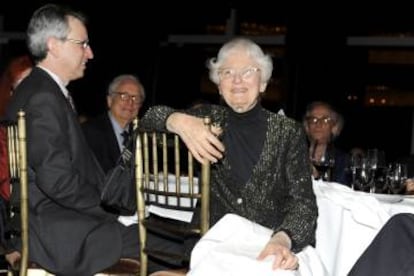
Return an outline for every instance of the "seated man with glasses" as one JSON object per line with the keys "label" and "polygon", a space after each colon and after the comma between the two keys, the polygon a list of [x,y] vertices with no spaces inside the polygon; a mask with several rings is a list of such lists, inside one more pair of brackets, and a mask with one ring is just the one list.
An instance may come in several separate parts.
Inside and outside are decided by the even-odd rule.
{"label": "seated man with glasses", "polygon": [[95,118],[89,120],[82,124],[82,127],[87,141],[104,171],[106,173],[115,166],[132,128],[132,121],[137,117],[145,97],[145,93],[144,88],[139,79],[132,75],[120,75],[113,79],[109,85],[107,96],[107,103],[108,111]]}
{"label": "seated man with glasses", "polygon": [[319,179],[336,182],[347,185],[350,185],[350,178],[348,173],[349,157],[346,153],[337,148],[334,144],[335,139],[339,136],[342,130],[344,122],[343,118],[329,103],[318,101],[316,101],[309,104],[306,108],[305,114],[303,118],[303,123],[308,139],[310,156],[313,166],[313,175],[315,179]]}

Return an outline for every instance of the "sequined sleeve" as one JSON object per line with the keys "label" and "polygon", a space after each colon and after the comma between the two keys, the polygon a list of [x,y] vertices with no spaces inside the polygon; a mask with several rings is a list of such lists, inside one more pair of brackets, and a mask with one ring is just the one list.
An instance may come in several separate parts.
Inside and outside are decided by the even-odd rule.
{"label": "sequined sleeve", "polygon": [[288,135],[287,151],[285,167],[289,194],[283,208],[286,210],[282,211],[286,214],[282,224],[275,228],[275,232],[283,230],[292,238],[292,250],[296,252],[300,250],[307,245],[311,244],[315,245],[315,235],[318,212],[316,201],[312,186],[311,174],[305,134],[301,126],[296,125]]}
{"label": "sequined sleeve", "polygon": [[144,116],[140,119],[139,124],[140,128],[147,129],[155,129],[163,131],[166,130],[166,121],[171,114],[175,112],[176,112],[176,110],[167,106],[163,106],[159,105],[158,106],[154,106],[148,109]]}

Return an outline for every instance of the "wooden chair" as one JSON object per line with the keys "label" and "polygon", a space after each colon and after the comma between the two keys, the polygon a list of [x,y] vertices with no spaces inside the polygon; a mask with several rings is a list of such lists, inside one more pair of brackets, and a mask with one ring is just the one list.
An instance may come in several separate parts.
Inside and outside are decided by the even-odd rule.
{"label": "wooden chair", "polygon": [[[150,248],[147,243],[147,231],[157,232],[162,228],[162,234],[169,233],[173,235],[178,235],[184,238],[194,236],[198,238],[209,229],[209,206],[210,164],[201,164],[196,161],[180,139],[176,134],[146,130],[139,133],[136,142],[136,173],[138,214],[141,250],[141,276],[146,276],[148,268],[148,258],[151,257],[160,260],[168,260],[175,259],[188,265],[188,259],[184,256],[174,254],[170,252],[160,251],[155,248]],[[195,212],[198,208],[200,217],[199,223],[179,223],[175,220],[169,219],[161,219],[153,220],[151,210],[155,207],[164,210]],[[186,271],[185,267],[177,270],[156,272],[152,275],[185,275]]]}
{"label": "wooden chair", "polygon": [[[16,275],[18,272],[20,276],[33,275],[54,275],[29,260],[29,238],[28,211],[28,196],[27,149],[25,117],[25,112],[19,111],[17,118],[17,122],[9,122],[1,121],[1,130],[5,130],[5,132],[7,148],[6,149],[8,158],[7,162],[9,175],[10,188],[19,189],[20,193],[19,206],[10,206],[10,216],[20,215],[20,234],[22,241],[22,248],[21,252],[14,252],[16,261],[13,266],[9,266],[8,275]],[[114,265],[97,274],[98,275],[139,275],[140,267],[140,261],[134,259],[122,258]]]}

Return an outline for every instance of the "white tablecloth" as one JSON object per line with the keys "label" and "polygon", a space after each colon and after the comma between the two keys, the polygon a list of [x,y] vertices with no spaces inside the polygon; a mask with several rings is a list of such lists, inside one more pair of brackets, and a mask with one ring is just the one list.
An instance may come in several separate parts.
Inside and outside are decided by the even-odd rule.
{"label": "white tablecloth", "polygon": [[343,185],[335,183],[328,183],[320,181],[314,181],[314,189],[317,199],[319,213],[316,237],[317,242],[316,249],[330,275],[337,276],[345,276],[359,257],[370,243],[383,225],[391,216],[398,213],[407,212],[414,213],[414,199],[410,197],[394,195],[375,195],[367,193],[354,191]]}
{"label": "white tablecloth", "polygon": [[256,257],[269,239],[271,231],[261,226],[234,215],[227,215],[221,220],[201,239],[192,252],[189,276],[232,275],[242,276],[261,275],[278,275],[329,276],[345,276],[355,262],[372,240],[384,223],[394,214],[404,212],[414,213],[414,198],[390,195],[373,195],[366,193],[353,191],[342,184],[314,181],[313,185],[317,201],[319,214],[316,235],[316,248],[308,247],[298,254],[301,269],[297,272],[279,270],[271,271],[271,259],[259,262]]}

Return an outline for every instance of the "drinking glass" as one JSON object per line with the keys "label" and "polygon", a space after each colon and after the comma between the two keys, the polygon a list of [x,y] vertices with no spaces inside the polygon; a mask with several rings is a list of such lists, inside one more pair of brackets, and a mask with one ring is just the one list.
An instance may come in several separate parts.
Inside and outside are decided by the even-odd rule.
{"label": "drinking glass", "polygon": [[318,172],[318,178],[316,179],[321,179],[324,181],[331,181],[332,171],[332,170],[335,165],[335,160],[334,151],[328,147],[327,148],[322,156],[321,154],[320,159],[312,158],[312,163],[315,168]]}
{"label": "drinking glass", "polygon": [[387,185],[391,194],[402,194],[405,188],[405,182],[408,178],[407,173],[407,168],[406,164],[396,163],[391,163],[388,168],[387,175]]}
{"label": "drinking glass", "polygon": [[377,149],[369,149],[367,152],[367,165],[370,181],[370,193],[380,192],[384,191],[387,187],[386,182],[386,176],[387,168],[385,159],[385,155],[384,151]]}
{"label": "drinking glass", "polygon": [[351,162],[355,162],[353,163],[355,164],[350,166],[354,166],[353,179],[353,184],[352,184],[354,189],[367,192],[371,191],[371,174],[370,163],[366,157],[360,157],[360,159],[357,159],[353,161],[351,159]]}
{"label": "drinking glass", "polygon": [[351,187],[352,189],[357,190],[363,190],[361,189],[360,178],[361,170],[363,163],[363,156],[356,154],[354,155],[352,155],[350,161],[350,170],[352,178]]}

